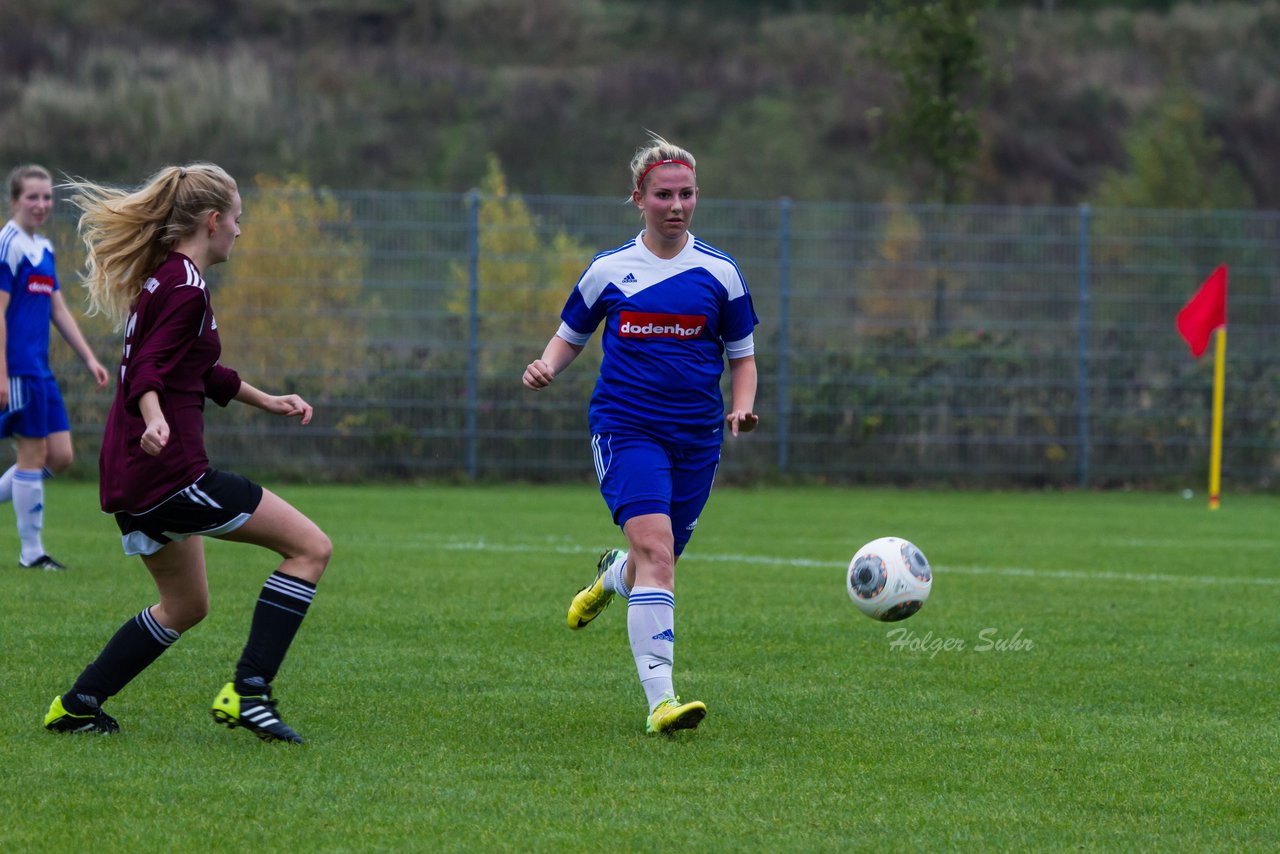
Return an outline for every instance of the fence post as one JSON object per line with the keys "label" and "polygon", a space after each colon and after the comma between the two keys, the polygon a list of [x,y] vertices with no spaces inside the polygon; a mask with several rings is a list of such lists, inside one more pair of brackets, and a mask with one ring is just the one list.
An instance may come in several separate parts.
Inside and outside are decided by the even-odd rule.
{"label": "fence post", "polygon": [[468,286],[468,349],[466,415],[466,467],[468,477],[474,481],[478,475],[478,423],[479,345],[479,268],[480,246],[479,215],[481,196],[479,190],[471,190],[467,195],[469,210],[469,263]]}
{"label": "fence post", "polygon": [[789,467],[789,438],[790,390],[789,386],[790,360],[789,332],[790,324],[790,265],[791,215],[792,201],[784,196],[779,203],[779,316],[777,388],[778,412],[777,437],[777,461],[779,472],[785,474]]}
{"label": "fence post", "polygon": [[1089,374],[1088,370],[1090,299],[1089,274],[1090,247],[1089,243],[1090,209],[1089,204],[1081,204],[1078,213],[1078,258],[1077,265],[1078,287],[1078,344],[1077,367],[1077,478],[1079,489],[1087,488],[1089,481],[1089,454],[1090,448],[1089,425],[1090,404],[1089,397]]}

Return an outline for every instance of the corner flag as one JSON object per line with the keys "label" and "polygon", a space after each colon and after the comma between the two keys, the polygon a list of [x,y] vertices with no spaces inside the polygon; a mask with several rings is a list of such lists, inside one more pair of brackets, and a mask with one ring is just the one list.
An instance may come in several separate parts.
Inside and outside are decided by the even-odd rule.
{"label": "corner flag", "polygon": [[1226,325],[1227,267],[1221,264],[1208,278],[1179,312],[1176,318],[1176,328],[1187,343],[1193,356],[1198,358],[1204,354],[1213,331]]}
{"label": "corner flag", "polygon": [[1177,330],[1187,343],[1193,357],[1198,358],[1206,351],[1211,336],[1216,331],[1215,365],[1214,376],[1209,487],[1209,510],[1219,509],[1224,400],[1226,332],[1227,267],[1220,264],[1179,312],[1176,318]]}

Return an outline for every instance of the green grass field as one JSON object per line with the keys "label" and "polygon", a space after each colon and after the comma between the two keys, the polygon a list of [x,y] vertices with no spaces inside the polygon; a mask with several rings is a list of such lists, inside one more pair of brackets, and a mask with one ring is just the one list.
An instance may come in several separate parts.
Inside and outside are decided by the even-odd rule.
{"label": "green grass field", "polygon": [[[987,850],[1274,850],[1280,843],[1280,717],[1277,713],[1277,602],[1280,598],[1280,498],[1227,496],[1219,513],[1170,494],[972,493],[808,488],[726,489],[715,494],[678,573],[676,684],[684,698],[705,700],[710,714],[699,730],[661,739],[643,735],[644,708],[618,603],[582,633],[566,629],[569,597],[591,577],[598,550],[622,543],[592,487],[284,487],[279,490],[331,533],[336,555],[275,687],[286,719],[310,741],[303,748],[269,743],[213,725],[206,710],[239,655],[257,590],[275,563],[268,553],[238,544],[209,543],[212,614],[107,706],[124,728],[119,736],[56,736],[41,729],[42,713],[124,620],[155,599],[141,562],[121,556],[114,524],[96,510],[96,486],[56,481],[47,490],[46,546],[74,569],[58,575],[1,567],[0,851],[706,850],[710,851]],[[935,565],[933,597],[919,614],[900,624],[878,624],[857,613],[844,594],[844,564],[862,542],[889,533],[913,539]],[[17,557],[11,510],[0,511],[0,553]]]}

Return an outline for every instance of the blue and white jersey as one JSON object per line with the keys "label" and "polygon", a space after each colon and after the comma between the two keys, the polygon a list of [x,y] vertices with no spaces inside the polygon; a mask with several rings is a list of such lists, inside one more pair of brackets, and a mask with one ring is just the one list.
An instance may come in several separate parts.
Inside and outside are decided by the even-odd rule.
{"label": "blue and white jersey", "polygon": [[52,376],[48,359],[51,313],[51,295],[58,287],[52,243],[40,235],[30,236],[11,219],[0,232],[0,290],[9,294],[9,303],[5,314],[7,371],[11,377],[16,375],[45,377]]}
{"label": "blue and white jersey", "polygon": [[677,444],[719,444],[723,428],[724,404],[719,387],[725,359],[754,355],[753,331],[758,322],[745,281],[732,258],[690,234],[683,250],[674,259],[661,259],[648,250],[639,236],[617,249],[597,255],[578,282],[564,307],[558,336],[575,345],[584,345],[603,320],[603,361],[589,410],[589,425],[593,434],[622,430],[637,431]]}

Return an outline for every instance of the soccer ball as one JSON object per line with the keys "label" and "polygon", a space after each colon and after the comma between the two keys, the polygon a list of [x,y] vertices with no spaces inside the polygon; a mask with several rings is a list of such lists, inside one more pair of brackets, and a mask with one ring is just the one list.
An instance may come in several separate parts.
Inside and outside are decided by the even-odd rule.
{"label": "soccer ball", "polygon": [[846,584],[849,596],[858,609],[871,618],[887,622],[905,619],[918,611],[930,595],[932,574],[928,561],[920,550],[909,541],[895,537],[884,537],[869,542],[857,551],[848,566]]}

